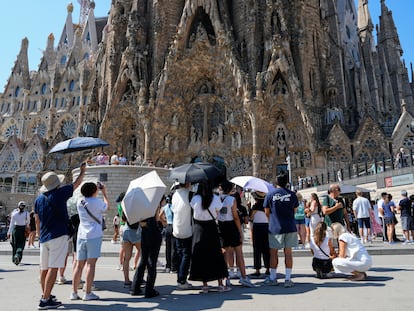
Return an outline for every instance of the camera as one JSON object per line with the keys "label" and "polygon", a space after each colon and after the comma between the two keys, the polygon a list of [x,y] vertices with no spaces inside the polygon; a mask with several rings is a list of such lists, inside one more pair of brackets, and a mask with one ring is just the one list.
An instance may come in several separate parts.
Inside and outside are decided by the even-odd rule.
{"label": "camera", "polygon": [[104,187],[104,185],[100,182],[98,180],[97,185],[98,189],[103,189]]}

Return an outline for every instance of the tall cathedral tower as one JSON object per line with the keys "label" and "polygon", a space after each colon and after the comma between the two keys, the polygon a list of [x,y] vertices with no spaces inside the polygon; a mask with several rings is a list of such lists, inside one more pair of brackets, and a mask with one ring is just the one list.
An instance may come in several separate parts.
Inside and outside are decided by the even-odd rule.
{"label": "tall cathedral tower", "polygon": [[[11,136],[24,143],[36,139],[34,144],[39,160],[55,142],[78,135],[98,135],[111,143],[111,148],[131,157],[136,154],[160,167],[172,163],[176,165],[196,160],[220,161],[226,165],[228,177],[239,175],[256,175],[272,181],[278,169],[286,168],[286,157],[290,158],[293,177],[325,174],[361,162],[371,163],[389,157],[400,147],[414,149],[414,134],[409,130],[414,110],[412,85],[401,57],[402,51],[392,14],[382,0],[380,23],[377,27],[377,44],[373,36],[374,27],[368,7],[368,0],[359,0],[356,7],[354,0],[269,0],[246,1],[224,0],[113,0],[108,18],[94,18],[95,4],[92,0],[83,25],[72,23],[73,6],[69,8],[63,31],[54,48],[55,37],[50,35],[38,72],[29,75],[27,64],[27,42],[23,41],[20,54],[1,100],[2,126],[2,141],[5,145]],[[47,157],[46,168],[64,170],[64,164],[60,159]],[[21,144],[15,149],[29,158]],[[9,154],[4,150],[0,158],[7,159]]]}

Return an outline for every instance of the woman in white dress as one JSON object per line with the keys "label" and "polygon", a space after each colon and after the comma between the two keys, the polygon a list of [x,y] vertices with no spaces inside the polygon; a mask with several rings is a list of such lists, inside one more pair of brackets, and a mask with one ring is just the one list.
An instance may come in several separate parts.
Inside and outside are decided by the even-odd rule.
{"label": "woman in white dress", "polygon": [[319,200],[318,196],[316,193],[312,193],[311,196],[309,211],[310,215],[310,235],[313,236],[313,233],[316,227],[319,223],[323,221],[323,218],[320,216],[322,207]]}
{"label": "woman in white dress", "polygon": [[372,259],[358,237],[355,236],[347,231],[346,228],[339,223],[334,223],[331,225],[334,238],[338,239],[339,248],[338,257],[333,259],[332,263],[336,273],[350,273],[353,275],[348,279],[355,281],[361,281],[367,278],[366,270],[367,271],[372,267]]}

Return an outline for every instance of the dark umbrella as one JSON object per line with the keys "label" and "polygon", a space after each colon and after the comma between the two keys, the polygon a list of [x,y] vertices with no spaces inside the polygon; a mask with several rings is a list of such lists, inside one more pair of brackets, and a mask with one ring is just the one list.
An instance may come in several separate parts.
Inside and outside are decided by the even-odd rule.
{"label": "dark umbrella", "polygon": [[200,163],[191,163],[182,165],[178,167],[173,168],[170,172],[169,178],[177,181],[182,184],[189,183],[194,183],[211,180],[214,180],[219,177],[222,173],[214,164],[208,163],[198,162]]}
{"label": "dark umbrella", "polygon": [[89,137],[77,137],[60,142],[53,147],[48,153],[70,153],[89,149],[93,149],[98,147],[109,146],[109,143],[99,138]]}

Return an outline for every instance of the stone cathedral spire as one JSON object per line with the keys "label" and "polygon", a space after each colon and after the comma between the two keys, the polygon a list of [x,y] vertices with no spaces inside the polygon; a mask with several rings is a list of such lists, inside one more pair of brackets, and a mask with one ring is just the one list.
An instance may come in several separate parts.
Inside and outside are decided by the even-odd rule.
{"label": "stone cathedral spire", "polygon": [[359,0],[358,3],[358,28],[361,42],[365,42],[367,36],[371,37],[372,31],[374,27],[372,21],[368,6],[368,0]]}

